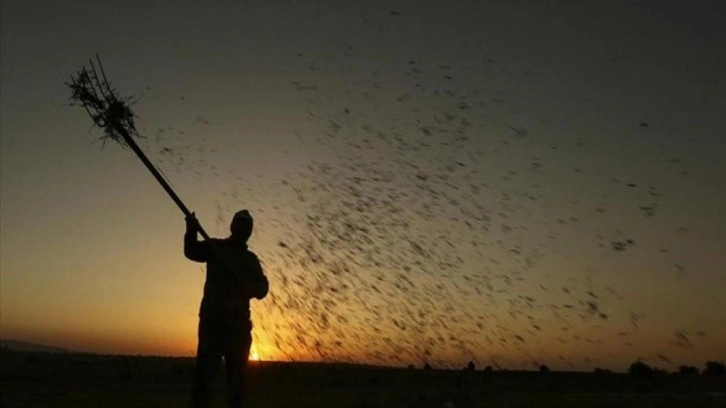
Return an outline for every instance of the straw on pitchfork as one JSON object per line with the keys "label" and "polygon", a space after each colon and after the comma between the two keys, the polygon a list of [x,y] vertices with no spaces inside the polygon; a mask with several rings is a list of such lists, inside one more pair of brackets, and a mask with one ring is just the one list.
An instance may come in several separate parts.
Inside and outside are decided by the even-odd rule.
{"label": "straw on pitchfork", "polygon": [[[105,74],[100,59],[96,53],[96,62],[89,60],[90,69],[84,66],[72,77],[70,83],[65,83],[72,89],[72,100],[71,105],[82,105],[92,119],[95,125],[104,130],[104,135],[101,139],[104,144],[109,140],[113,141],[124,147],[130,147],[186,216],[192,214],[157,169],[146,156],[132,137],[143,137],[136,128],[134,121],[135,116],[130,106],[136,102],[129,98],[122,98],[110,84]],[[209,240],[209,236],[199,224],[198,230],[205,240]]]}

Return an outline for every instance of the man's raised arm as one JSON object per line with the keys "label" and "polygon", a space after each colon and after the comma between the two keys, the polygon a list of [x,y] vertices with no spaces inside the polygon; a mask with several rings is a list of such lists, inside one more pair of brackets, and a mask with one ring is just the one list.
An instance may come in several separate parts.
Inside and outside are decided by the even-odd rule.
{"label": "man's raised arm", "polygon": [[197,233],[199,230],[199,223],[194,213],[192,213],[186,217],[186,231],[184,237],[184,253],[185,257],[193,261],[200,262],[207,262],[209,258],[209,242],[197,240]]}

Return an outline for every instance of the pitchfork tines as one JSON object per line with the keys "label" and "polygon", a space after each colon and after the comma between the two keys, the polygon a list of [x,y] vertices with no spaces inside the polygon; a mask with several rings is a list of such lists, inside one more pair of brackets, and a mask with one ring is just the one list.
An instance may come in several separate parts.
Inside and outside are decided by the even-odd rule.
{"label": "pitchfork tines", "polygon": [[76,75],[71,77],[71,83],[66,83],[72,90],[71,105],[82,105],[97,127],[104,129],[104,136],[100,139],[105,143],[109,138],[124,147],[128,145],[122,136],[123,132],[131,136],[142,137],[137,130],[134,121],[135,116],[130,106],[138,101],[132,98],[122,98],[110,84],[106,77],[98,54],[96,54],[96,63],[89,59],[89,67],[83,66]]}

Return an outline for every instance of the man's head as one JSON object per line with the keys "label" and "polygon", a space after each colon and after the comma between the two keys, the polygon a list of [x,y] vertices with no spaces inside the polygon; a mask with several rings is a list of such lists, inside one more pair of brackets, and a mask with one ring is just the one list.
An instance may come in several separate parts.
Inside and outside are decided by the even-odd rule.
{"label": "man's head", "polygon": [[253,225],[253,220],[251,215],[248,210],[245,209],[237,212],[234,216],[230,225],[231,238],[244,242],[248,240],[252,233]]}

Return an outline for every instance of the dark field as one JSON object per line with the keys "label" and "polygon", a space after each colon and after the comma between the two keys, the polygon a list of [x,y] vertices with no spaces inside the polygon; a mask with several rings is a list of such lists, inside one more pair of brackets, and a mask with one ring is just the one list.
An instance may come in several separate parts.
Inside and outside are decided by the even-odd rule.
{"label": "dark field", "polygon": [[[635,378],[626,374],[500,371],[485,372],[383,368],[328,364],[267,362],[252,364],[249,370],[250,386],[248,401],[251,407],[540,407],[726,407],[726,377],[694,375],[663,374],[648,378]],[[186,407],[193,366],[191,358],[177,358],[10,352],[0,354],[0,387],[2,407]],[[223,407],[224,382],[221,369],[218,376],[216,407]]]}

